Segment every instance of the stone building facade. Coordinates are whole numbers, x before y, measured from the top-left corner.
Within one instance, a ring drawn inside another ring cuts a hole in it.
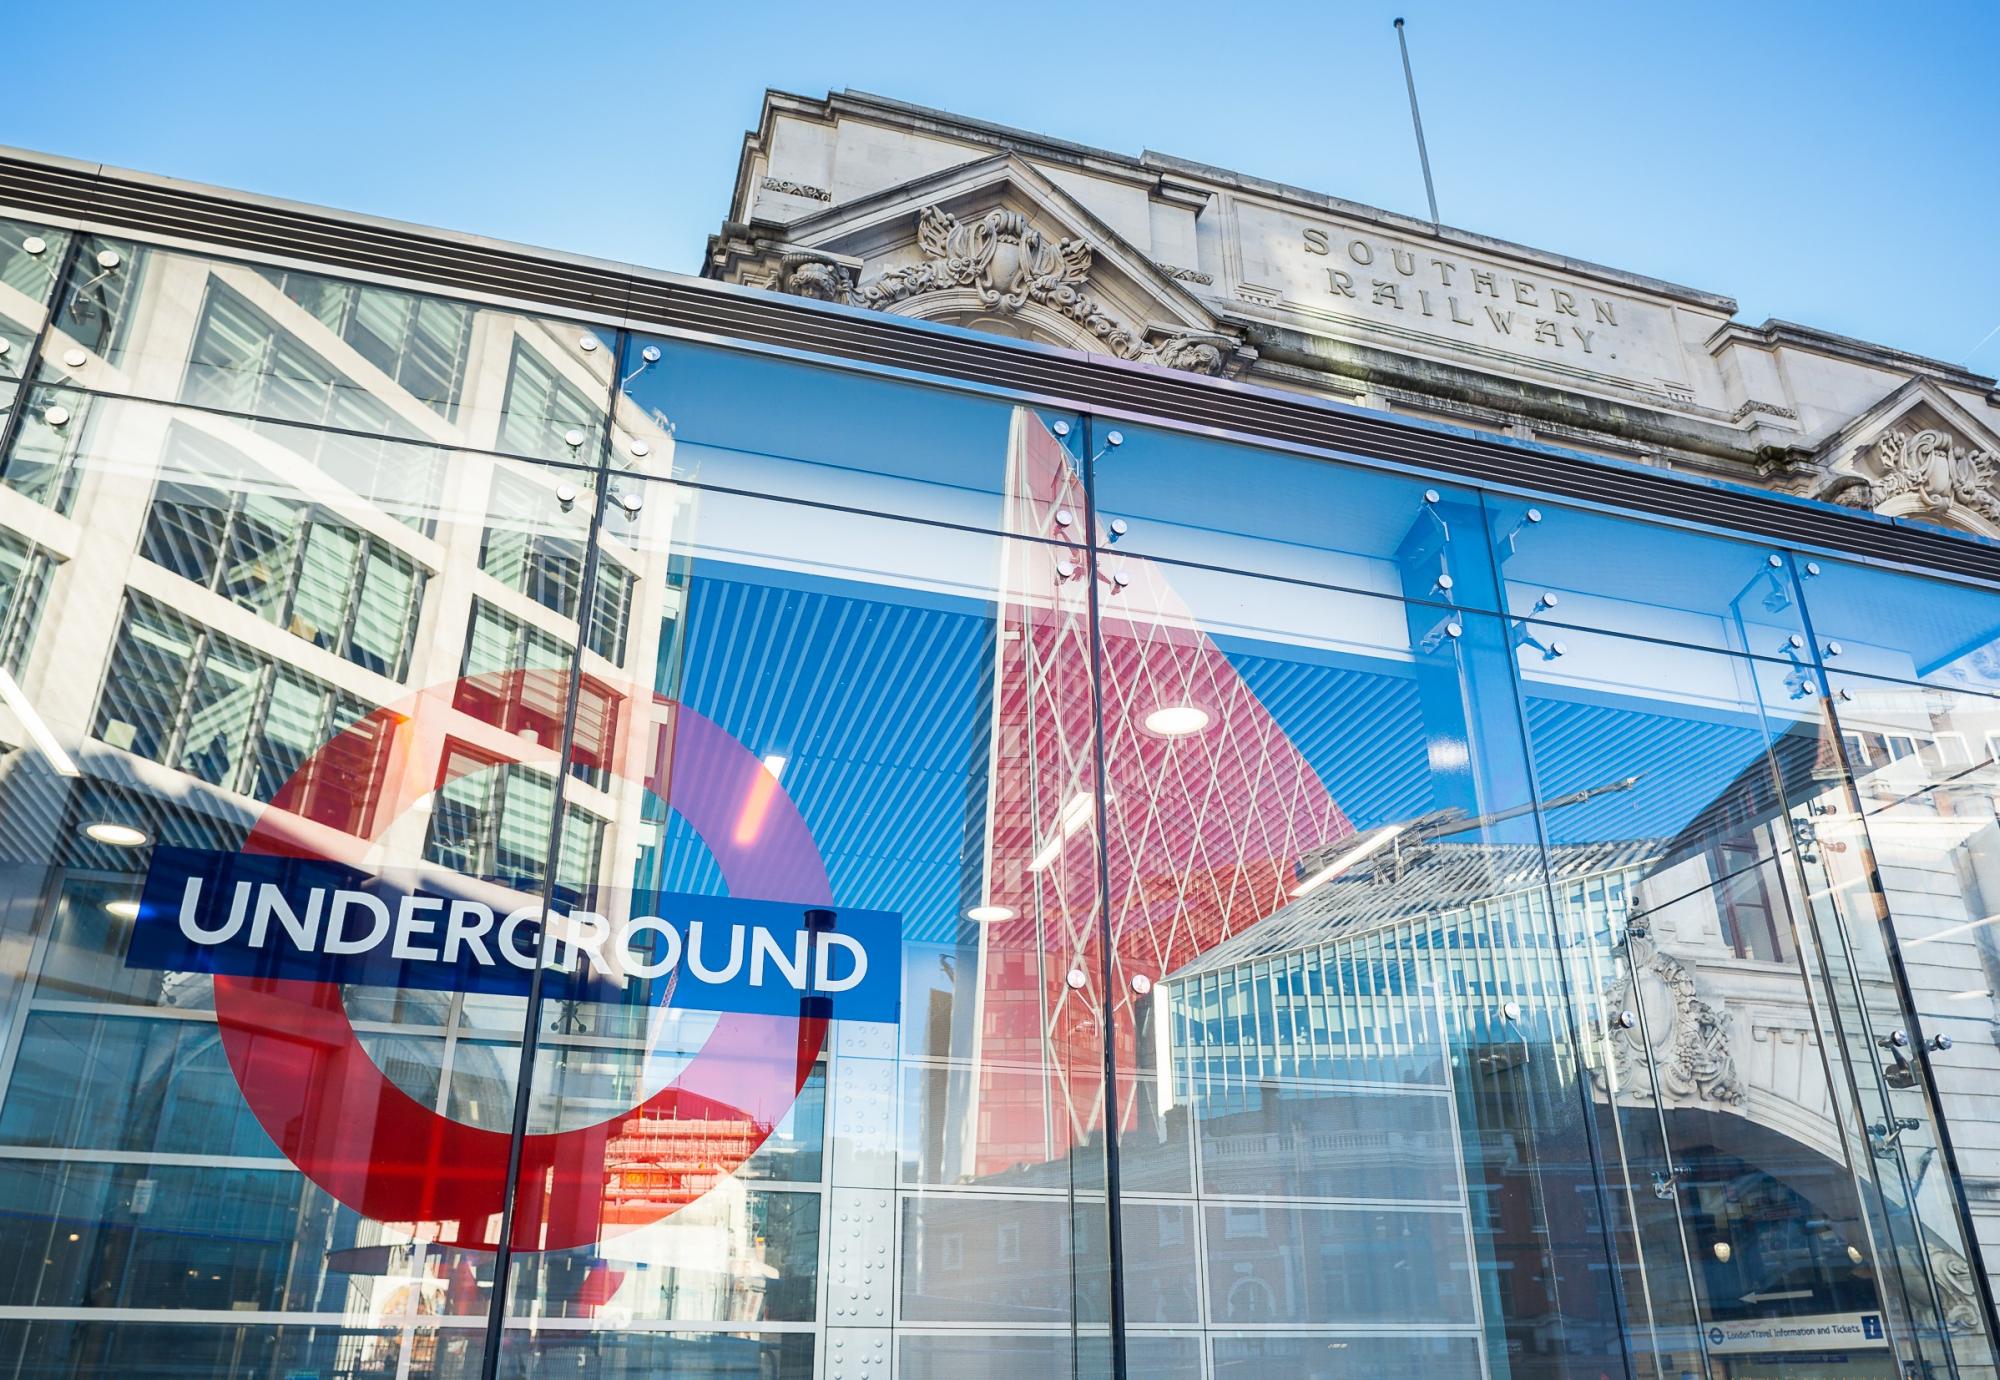
[[[1995,536],[2000,530],[2000,392],[1994,380],[1956,365],[1786,321],[1739,322],[1734,299],[1152,151],[1130,157],[853,91],[814,98],[771,92],[744,146],[726,223],[709,243],[706,276],[1149,363],[1302,391],[1318,397]]]

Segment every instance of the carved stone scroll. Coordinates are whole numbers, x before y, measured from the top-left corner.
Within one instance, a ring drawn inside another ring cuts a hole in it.
[[[1233,343],[1227,337],[1191,332],[1149,341],[1087,291],[1094,256],[1087,242],[1074,238],[1055,239],[1037,228],[1020,212],[998,208],[964,221],[937,206],[919,211],[917,241],[922,260],[888,271],[862,287],[846,286],[841,301],[881,310],[944,290],[971,289],[984,309],[1005,317],[1032,303],[1057,312],[1072,322],[1106,352],[1120,358],[1210,375],[1221,373]],[[816,297],[838,281],[833,275],[803,271],[787,278],[787,289]]]
[[[1656,1070],[1660,1092],[1667,1101],[1740,1105],[1745,1098],[1730,1047],[1730,1018],[1700,995],[1693,972],[1680,960],[1653,945],[1650,940],[1634,934],[1628,943],[1632,969],[1605,994],[1609,1010],[1642,1009],[1645,1018],[1629,1029],[1613,1026],[1608,1041],[1620,1093],[1630,1098],[1651,1098]],[[1601,1087],[1607,1083],[1608,1070],[1601,1068],[1593,1072]],[[1647,1044],[1651,1045],[1654,1072],[1647,1069]]]

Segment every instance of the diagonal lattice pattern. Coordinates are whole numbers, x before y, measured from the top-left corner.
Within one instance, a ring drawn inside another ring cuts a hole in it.
[[[1051,1116],[1031,1099],[981,1103],[974,1171],[984,1175],[1063,1154],[1103,1128],[1103,969],[1097,880],[1097,814],[1088,585],[1093,569],[1080,541],[1091,522],[1076,462],[1037,418],[1018,413],[1009,466],[1008,519],[1014,534],[1071,543],[1013,542],[1002,585],[985,849],[985,903],[1013,914],[984,928],[977,1060],[982,1088],[1006,1071],[1019,1080],[1049,1068]],[[1284,906],[1301,857],[1354,833],[1322,782],[1152,561],[1107,556],[1098,567],[1104,722],[1104,850],[1121,1089],[1133,1094],[1135,979],[1156,980]],[[1169,738],[1144,727],[1149,713],[1170,706],[1198,706],[1209,718],[1198,733]]]

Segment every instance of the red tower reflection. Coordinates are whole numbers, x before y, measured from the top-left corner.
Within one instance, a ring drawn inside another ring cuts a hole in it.
[[[973,1096],[979,1114],[968,1168],[981,1177],[1059,1158],[1104,1127],[1102,1010],[1114,1011],[1121,1125],[1129,1125],[1141,1086],[1134,1016],[1152,983],[1287,903],[1298,858],[1355,832],[1315,773],[1174,591],[1164,566],[1109,549],[1095,563],[1103,681],[1103,851],[1113,945],[1112,990],[1106,1002],[1098,883],[1098,773],[1091,688],[1090,563],[1082,544],[1093,523],[1077,463],[1057,438],[1025,411],[1017,412],[1006,496],[1008,530],[1045,541],[1010,543],[1001,591],[982,915],[982,973]]]

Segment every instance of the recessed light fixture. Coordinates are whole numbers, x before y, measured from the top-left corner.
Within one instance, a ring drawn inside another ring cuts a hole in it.
[[[1947,995],[1946,1000],[1961,1001],[1976,1000],[1992,996],[1991,990],[1986,988],[1960,990]]]
[[[764,756],[761,760],[762,767],[775,779],[780,777],[788,762],[788,758],[783,754],[772,753]]]
[[[143,830],[124,824],[100,821],[86,825],[83,831],[86,836],[94,841],[115,847],[128,848],[142,847],[151,841],[149,835]]]
[[[1143,724],[1147,731],[1158,736],[1170,738],[1188,736],[1201,732],[1210,724],[1211,718],[1207,711],[1197,706],[1189,704],[1163,706],[1153,710],[1144,717]]]
[[[1000,922],[1016,918],[1018,912],[1012,907],[996,904],[983,904],[970,908],[966,913],[966,918],[980,924]]]
[[[105,911],[116,918],[129,921],[137,918],[140,912],[139,901],[131,899],[121,899],[107,902],[104,907]]]
[[[81,774],[74,761],[56,740],[46,724],[12,676],[4,668],[0,668],[0,698],[15,714],[44,755],[52,769],[59,775],[78,778]]]
[[[1046,871],[1061,855],[1065,841],[1091,821],[1093,812],[1093,798],[1088,792],[1075,794],[1063,806],[1058,817],[1059,831],[1054,837],[1048,840],[1027,865],[1031,874]]]

